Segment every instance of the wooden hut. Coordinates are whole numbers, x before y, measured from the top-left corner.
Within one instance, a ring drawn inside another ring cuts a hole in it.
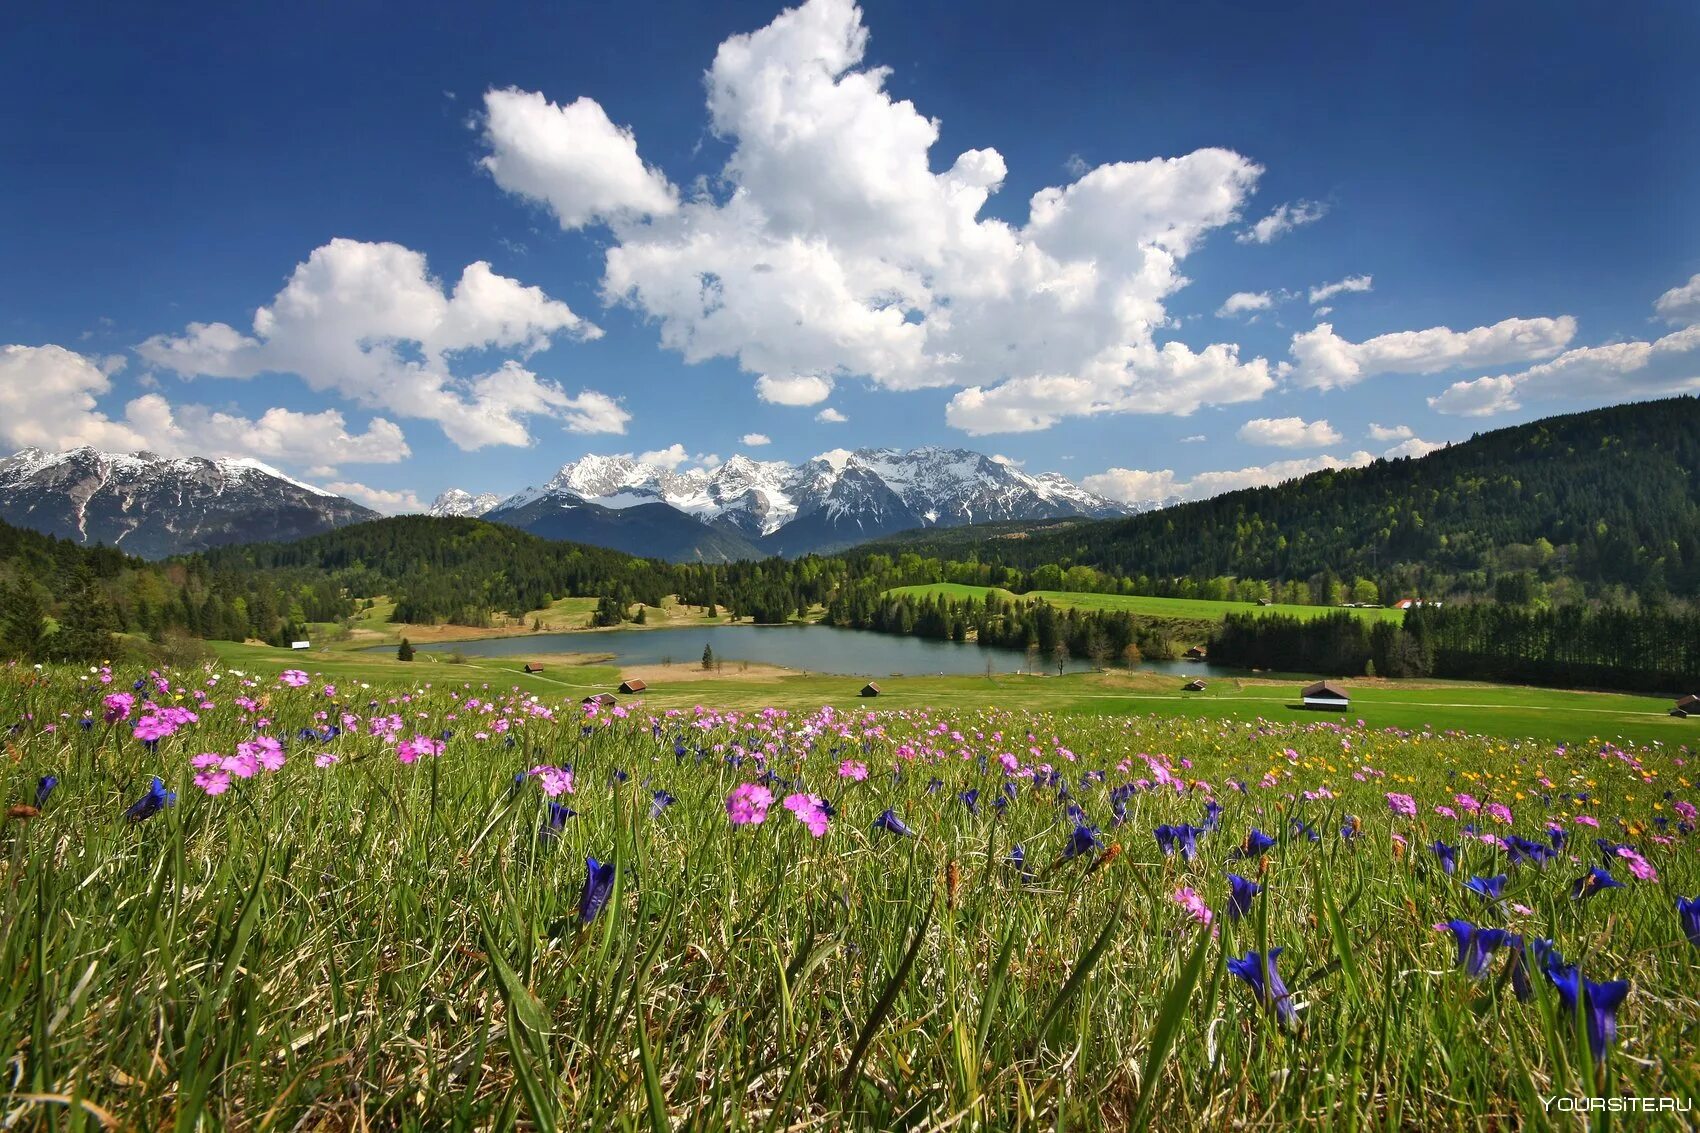
[[[617,703],[617,699],[613,694],[607,693],[591,694],[583,698],[582,703],[586,705],[595,704],[605,707],[612,706]]]
[[[1207,659],[1207,647],[1203,645],[1195,645],[1187,650],[1184,655],[1185,660],[1200,661]]]
[[[523,667],[523,671],[530,674],[541,673],[544,671],[544,665],[539,662],[526,662]]]
[[[631,694],[641,692],[646,690],[647,686],[646,682],[640,679],[632,678],[622,682],[619,687],[619,692],[623,694]]]
[[[1670,714],[1679,718],[1700,715],[1700,695],[1690,694],[1678,698]]]
[[[1349,707],[1349,695],[1343,688],[1329,681],[1323,680],[1307,686],[1301,690],[1302,702],[1306,708],[1322,709],[1343,711]]]
[[[876,682],[870,681],[862,687],[859,695],[863,697],[877,697],[882,692]]]
[[[1183,691],[1194,692],[1204,691],[1206,688],[1206,682],[1202,679],[1194,679],[1183,686]]]

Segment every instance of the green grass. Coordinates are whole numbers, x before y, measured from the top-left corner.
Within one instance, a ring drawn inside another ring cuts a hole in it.
[[[698,691],[686,682],[584,726],[575,693],[500,671],[220,646],[234,672],[174,674],[158,702],[195,707],[199,719],[150,748],[101,716],[104,696],[142,674],[121,671],[109,687],[74,669],[0,669],[8,800],[33,803],[39,775],[61,780],[40,814],[0,827],[8,899],[0,923],[0,1043],[7,1123],[28,1128],[325,1129],[1124,1129],[1155,1120],[1165,1128],[1446,1129],[1545,1127],[1545,1096],[1692,1096],[1695,950],[1683,940],[1672,898],[1700,891],[1700,858],[1673,820],[1695,795],[1685,751],[1455,735],[1417,736],[1308,715],[1248,727],[1238,712],[1280,707],[1219,680],[1181,716],[1145,714],[1160,684],[1087,677],[898,682],[878,715],[712,711],[653,716]],[[1457,970],[1452,937],[1431,927],[1454,916],[1547,938],[1591,980],[1630,979],[1617,1045],[1597,1064],[1541,974],[1527,1003],[1512,995],[1504,948],[1481,980]],[[818,840],[775,798],[762,825],[732,827],[726,797],[761,774],[758,752],[787,784],[831,797],[837,814]],[[1444,701],[1465,711],[1571,712],[1559,693],[1525,697],[1481,685],[1360,691],[1366,716]],[[209,796],[191,781],[196,752],[230,756],[257,735],[282,738],[288,761]],[[1542,840],[1552,820],[1571,832],[1570,852],[1544,869],[1515,866],[1461,828],[1464,820]],[[1640,882],[1615,858],[1623,887],[1573,902],[1568,887],[1596,856],[1594,834],[1638,847],[1660,878]],[[1226,969],[1229,957],[1275,947],[1297,1018],[1288,1027]],[[1192,862],[1160,853],[1155,825],[1199,822],[1212,790],[1224,811]],[[541,838],[548,801],[525,770],[571,764],[577,784],[557,837]],[[613,865],[613,890],[588,924],[579,915],[588,856]],[[1510,808],[1513,824],[1434,812],[1461,791]],[[822,685],[726,683],[713,690],[763,706]],[[1265,891],[1240,922],[1226,917],[1228,871],[1258,878]],[[139,823],[121,817],[158,774],[178,801]],[[1067,860],[1074,825],[1063,804],[1079,805],[1103,842]],[[1280,839],[1260,863],[1230,857],[1254,826]],[[446,735],[441,753],[402,763],[395,741]],[[1504,904],[1481,901],[1463,880],[1506,872]],[[1459,874],[1447,877],[1425,846],[1436,838],[1461,847]],[[1174,778],[1189,787],[1131,790],[1117,826],[1112,786]],[[272,660],[323,672],[301,688],[275,679]],[[1178,902],[1186,889],[1213,909],[1214,938]],[[888,808],[919,835],[907,839],[875,828]],[[1390,814],[1388,791],[1414,795],[1418,817]],[[296,739],[336,721],[342,735]],[[1019,844],[1031,877],[1007,863]]]
[[[952,583],[936,583],[895,588],[887,593],[952,597],[959,601],[970,597],[983,601],[990,592],[1007,601],[1039,598],[1056,606],[1089,610],[1123,611],[1151,617],[1220,622],[1228,613],[1279,614],[1308,620],[1339,611],[1336,607],[1279,604],[1267,606],[1238,602],[1038,590],[1019,595],[1005,589]],[[1398,622],[1403,619],[1403,611],[1389,608],[1346,610],[1366,621],[1386,620]]]

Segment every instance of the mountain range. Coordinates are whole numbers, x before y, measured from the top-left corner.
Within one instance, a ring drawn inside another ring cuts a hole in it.
[[[1029,475],[1009,463],[966,450],[928,447],[909,451],[889,449],[835,450],[798,465],[737,455],[711,468],[671,469],[626,456],[588,455],[565,465],[545,484],[505,497],[456,489],[440,494],[428,511],[433,516],[482,517],[552,539],[584,543],[671,561],[725,562],[831,551],[909,529],[1076,516],[1099,518],[1128,515],[1132,509],[1086,491],[1057,474]],[[53,454],[32,447],[0,461],[0,520],[90,545],[103,543],[148,559],[198,551],[223,544],[294,539],[379,517],[374,511],[252,459],[172,458],[147,452],[109,453],[86,447]]]
[[[1133,508],[1090,493],[1057,474],[1030,475],[1008,463],[968,450],[928,447],[906,451],[890,449],[835,450],[798,465],[737,455],[713,468],[670,469],[627,456],[587,456],[563,466],[549,482],[499,500],[455,489],[435,500],[429,514],[479,516],[553,538],[592,543],[673,560],[721,561],[827,552],[908,529],[1075,516],[1102,518],[1131,515]]]
[[[232,543],[292,539],[379,517],[378,513],[332,493],[294,479],[260,461],[245,459],[166,458],[147,451],[120,455],[85,447],[52,454],[30,447],[0,461],[0,520],[84,544],[105,544],[144,558],[160,558]]]

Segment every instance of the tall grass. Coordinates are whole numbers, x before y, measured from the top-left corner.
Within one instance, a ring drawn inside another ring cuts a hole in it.
[[[1544,1097],[1693,1095],[1699,964],[1677,921],[1673,898],[1700,892],[1700,869],[1675,804],[1693,799],[1687,750],[1577,743],[1561,748],[1473,736],[1374,732],[1336,722],[1304,726],[976,711],[828,714],[584,711],[479,686],[371,688],[178,673],[140,690],[130,718],[106,724],[102,698],[141,675],[8,669],[0,678],[7,803],[32,806],[40,775],[61,780],[38,814],[4,824],[5,907],[0,921],[2,1116],[21,1126],[56,1128],[430,1129],[1165,1128],[1479,1129],[1558,1123]],[[1502,950],[1481,980],[1457,970],[1451,935],[1433,927],[1454,916],[1550,939],[1590,980],[1631,979],[1618,1042],[1601,1063],[1540,974],[1528,1003],[1514,997]],[[258,733],[286,740],[287,762],[210,797],[192,783],[196,753],[230,754]],[[1600,857],[1593,837],[1635,845],[1658,873],[1584,900],[1570,899],[1569,884]],[[1227,968],[1227,959],[1276,946],[1298,1022],[1284,1027]],[[1550,820],[1572,834],[1559,861],[1508,867],[1504,852],[1462,832],[1466,820],[1496,834],[1542,838]],[[193,707],[198,688],[213,706],[151,749],[133,737],[143,698]],[[1192,863],[1159,852],[1154,825],[1201,821],[1207,796],[1225,809]],[[574,816],[543,838],[547,803],[532,767],[572,765]],[[732,826],[726,795],[769,771],[781,780],[763,824]],[[587,856],[614,863],[615,885],[600,916],[580,919]],[[818,840],[779,801],[802,790],[828,797],[838,813]],[[1434,813],[1461,792],[1509,806],[1514,823]],[[1248,918],[1226,917],[1228,870],[1265,886]],[[123,816],[156,774],[180,797],[137,823]],[[1105,844],[1064,862],[1072,801]],[[400,763],[395,739],[448,734],[441,755]],[[1281,839],[1262,860],[1229,860],[1253,826]],[[1461,846],[1458,874],[1447,877],[1425,845],[1437,838]],[[1465,878],[1508,873],[1503,901],[1478,899]],[[1214,912],[1203,926],[1173,896],[1193,887]],[[918,833],[906,838],[872,828],[888,807]],[[1123,822],[1114,823],[1110,789],[1134,782]],[[1387,791],[1414,795],[1418,817],[1391,814]],[[398,735],[370,735],[369,720],[399,715]],[[868,765],[865,782],[839,775],[845,759]],[[1022,845],[1033,881],[1007,860]],[[677,800],[652,817],[656,790]],[[978,788],[978,815],[958,797]]]

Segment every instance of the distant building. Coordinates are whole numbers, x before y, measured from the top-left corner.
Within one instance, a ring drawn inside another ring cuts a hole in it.
[[[862,687],[859,695],[863,697],[876,697],[880,695],[881,691],[878,685],[874,682],[870,681]]]
[[[613,694],[607,693],[591,694],[583,698],[582,703],[586,705],[594,704],[605,707],[617,704],[617,699]]]
[[[1673,716],[1684,717],[1700,715],[1700,695],[1691,694],[1679,697],[1670,713]]]
[[[1409,598],[1405,598],[1397,601],[1393,604],[1393,608],[1401,610],[1407,610],[1412,608],[1418,604],[1414,600]]]
[[[306,650],[310,649],[310,642],[306,640],[300,640],[296,641],[292,641],[290,647],[293,650]]]
[[[532,674],[544,672],[544,664],[537,662],[526,662],[523,667],[523,671]]]
[[[1301,689],[1302,702],[1306,708],[1333,710],[1345,710],[1349,705],[1349,696],[1345,689],[1326,680],[1316,682]]]
[[[625,694],[637,693],[646,690],[647,686],[646,682],[640,679],[633,678],[623,681],[619,687],[619,692]]]
[[[1203,679],[1194,679],[1183,686],[1183,691],[1196,692],[1203,691],[1207,688],[1206,683]]]
[[[1207,659],[1207,647],[1203,645],[1196,645],[1186,650],[1184,657],[1187,660],[1200,661]]]

